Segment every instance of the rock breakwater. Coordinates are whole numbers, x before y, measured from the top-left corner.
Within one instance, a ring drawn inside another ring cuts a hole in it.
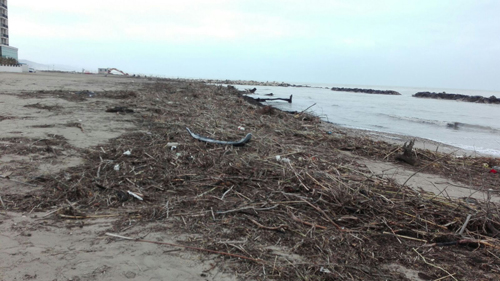
[[[380,90],[370,89],[352,88],[336,87],[332,87],[331,90],[334,91],[351,92],[362,93],[371,94],[390,95],[401,95],[399,92],[391,90]]]
[[[440,93],[430,92],[417,92],[417,93],[413,95],[413,97],[422,98],[442,99],[451,100],[463,101],[468,102],[483,103],[500,104],[500,99],[499,99],[494,96],[487,97],[479,96],[474,96],[459,94],[448,93],[444,92]]]
[[[278,82],[274,81],[270,82],[269,81],[263,82],[251,80],[228,80],[206,79],[200,79],[199,81],[210,84],[220,84],[241,85],[263,86],[288,87],[296,87],[317,88],[322,88],[320,87],[312,87],[308,85],[294,84],[287,83],[283,82]]]

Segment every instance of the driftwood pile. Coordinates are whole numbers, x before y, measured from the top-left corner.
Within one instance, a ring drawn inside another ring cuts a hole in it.
[[[197,240],[178,243],[196,250],[203,250],[219,254],[217,262],[235,270],[242,278],[288,280],[406,280],[403,274],[390,269],[393,263],[418,271],[423,280],[498,280],[500,276],[500,220],[498,208],[494,203],[453,200],[423,192],[417,192],[372,174],[365,166],[339,150],[350,150],[354,153],[393,162],[402,151],[400,147],[364,138],[345,137],[340,131],[329,134],[323,130],[319,118],[304,114],[290,114],[247,103],[234,88],[173,81],[161,81],[129,97],[128,106],[133,105],[140,131],[119,137],[106,144],[86,151],[84,165],[33,183],[46,187],[28,196],[3,198],[7,208],[38,211],[60,206],[58,215],[67,219],[84,219],[97,215],[113,215],[121,218],[109,232],[117,233],[129,227],[130,219],[144,224],[168,222],[176,226],[168,230],[199,235]],[[451,156],[416,150],[415,157],[419,158],[416,168],[428,165],[427,172],[442,173],[463,169],[470,172],[464,178],[485,177],[484,173],[465,166],[477,160],[465,159],[456,160]],[[237,147],[199,142],[186,133],[186,127],[205,136],[220,140],[238,140],[251,131],[253,140],[242,147]],[[482,188],[491,188],[499,181],[491,178]],[[75,205],[74,209],[63,208],[68,201]]]

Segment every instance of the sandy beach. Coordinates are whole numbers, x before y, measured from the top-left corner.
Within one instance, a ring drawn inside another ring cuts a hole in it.
[[[413,166],[395,159],[402,153],[401,146],[412,138],[336,127],[308,114],[291,114],[249,103],[235,89],[190,81],[130,77],[40,72],[21,74],[0,73],[0,280],[375,280],[499,280],[500,220],[498,208],[500,201],[500,176],[489,172],[500,160],[422,139],[416,139],[414,154],[418,162]],[[240,147],[209,144],[192,139],[186,131],[186,127],[202,135],[221,140],[237,140],[252,132],[252,141]]]

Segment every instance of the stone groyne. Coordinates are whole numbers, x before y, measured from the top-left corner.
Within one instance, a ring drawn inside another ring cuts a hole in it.
[[[415,94],[414,93],[413,97],[422,98],[442,99],[449,100],[453,100],[469,102],[482,103],[500,104],[500,99],[499,99],[494,96],[487,97],[479,96],[474,96],[459,94],[448,93],[444,92],[440,93],[430,92],[419,92]]]
[[[274,82],[265,81],[267,82],[262,82],[251,80],[227,80],[207,79],[199,79],[196,81],[200,81],[205,83],[214,84],[220,84],[241,85],[263,86],[289,87],[298,87],[317,88],[321,88],[319,87],[312,87],[308,85],[294,84],[287,83],[283,82],[278,82],[272,81]]]
[[[354,88],[334,87],[330,89],[333,91],[349,92],[362,93],[371,94],[388,95],[401,95],[399,92],[391,90],[382,90],[368,89]]]

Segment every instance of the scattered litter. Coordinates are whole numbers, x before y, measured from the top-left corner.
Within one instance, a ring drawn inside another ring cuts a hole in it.
[[[123,202],[128,200],[129,198],[129,197],[128,193],[126,193],[120,190],[117,191],[117,196],[120,201]]]
[[[84,95],[89,97],[93,97],[96,96],[96,93],[88,90],[83,90],[85,91],[79,91],[74,93],[77,95]]]
[[[292,161],[288,158],[283,158],[279,155],[276,156],[276,161],[285,163],[289,163]]]
[[[244,127],[240,126],[238,126],[238,130],[244,131],[246,129]]]
[[[201,136],[192,132],[191,131],[190,129],[186,127],[186,129],[190,134],[193,138],[197,139],[197,140],[209,143],[220,144],[238,146],[242,146],[249,142],[253,134],[249,133],[244,137],[244,138],[238,141],[221,141]]]
[[[121,170],[120,169],[120,165],[118,164],[117,164],[114,166],[114,170],[117,171]]]
[[[228,248],[232,251],[245,252],[264,260],[253,264],[231,258],[232,267],[248,276],[280,280],[295,280],[299,276],[307,276],[312,280],[321,280],[331,276],[355,280],[379,280],[397,277],[397,272],[378,268],[393,259],[395,254],[409,256],[416,261],[412,268],[421,269],[427,265],[413,253],[408,254],[408,246],[414,247],[435,265],[454,270],[448,276],[463,280],[473,280],[483,271],[493,272],[500,243],[494,231],[500,227],[494,202],[473,204],[433,194],[419,193],[394,181],[375,174],[355,159],[337,150],[353,150],[354,154],[392,162],[402,147],[362,137],[345,136],[334,140],[324,133],[329,130],[316,125],[316,119],[293,118],[292,114],[276,111],[272,114],[256,112],[251,117],[235,96],[221,104],[220,88],[192,88],[198,99],[183,102],[184,94],[170,94],[167,99],[178,101],[179,107],[167,106],[163,95],[175,89],[175,83],[168,82],[155,92],[144,91],[136,108],[162,108],[159,114],[144,114],[144,122],[137,123],[141,131],[112,140],[101,149],[89,149],[88,163],[70,171],[74,178],[65,189],[59,173],[43,182],[43,195],[26,198],[20,208],[26,213],[61,206],[61,198],[79,203],[79,209],[88,213],[104,212],[117,209],[120,213],[119,229],[152,221],[161,224],[168,220],[172,227],[189,235],[202,235],[202,239],[191,239],[182,243],[214,249]],[[448,154],[416,149],[414,153],[420,161],[416,169],[454,179],[459,183],[479,183],[481,188],[498,190],[498,174],[484,176],[499,161],[481,157],[465,157],[459,160]],[[248,133],[234,129],[243,124],[251,130],[258,130],[258,139],[243,149],[234,149],[230,146],[209,145],[189,139],[181,125],[187,121],[203,133],[215,128],[230,128],[214,137],[225,140],[238,139]],[[455,241],[468,213],[474,214],[462,233],[479,239],[473,252],[463,247],[427,250],[423,246],[434,241]],[[282,236],[283,253],[298,253],[302,259],[295,260],[270,254],[262,245],[275,245]],[[7,208],[20,206],[21,197],[4,198]],[[174,151],[167,151],[165,145],[171,141],[184,142]],[[33,142],[20,138],[8,144],[12,146]],[[121,156],[127,147],[134,150],[134,157]],[[434,279],[443,276],[437,269],[429,267]],[[469,263],[477,257],[481,258],[481,269]],[[96,179],[108,188],[95,188]],[[449,254],[458,254],[450,267]],[[157,95],[162,97],[161,103],[151,103]],[[134,186],[138,183],[147,197],[135,193],[143,191]],[[143,202],[128,193],[130,188]],[[293,159],[292,163],[281,163],[282,159]],[[221,245],[222,240],[235,249]],[[329,261],[337,267],[327,268]],[[127,206],[120,206],[127,197]],[[119,172],[112,169],[118,163]],[[150,137],[142,132],[152,131]],[[490,163],[487,170],[482,164]],[[385,232],[391,236],[380,236]]]
[[[290,98],[286,99],[288,98],[255,98],[254,100],[257,102],[264,102],[277,100],[286,101],[289,103],[292,103],[292,97],[294,96],[290,95]]]
[[[176,149],[178,148],[176,147],[180,144],[176,142],[170,142],[168,143],[167,143],[166,147],[170,147],[170,151],[171,149],[172,151]]]
[[[127,191],[128,194],[132,196],[141,201],[143,201],[143,198],[140,196],[144,196],[142,194],[136,193],[129,191]]]
[[[127,150],[127,151],[123,153],[123,155],[130,156],[131,155],[131,151],[129,150]]]
[[[126,107],[112,107],[114,108],[110,108],[106,109],[106,112],[119,113],[132,113],[135,111]]]
[[[321,274],[322,273],[328,273],[326,274],[332,273],[329,269],[322,267],[320,269]]]

